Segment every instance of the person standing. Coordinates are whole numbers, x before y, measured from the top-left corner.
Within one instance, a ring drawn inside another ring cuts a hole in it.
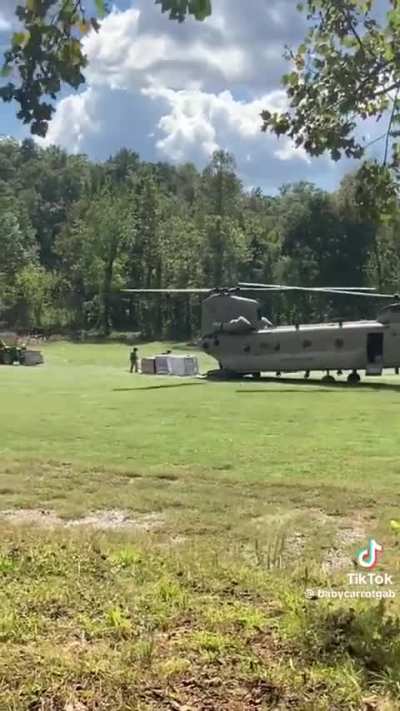
[[[138,373],[139,371],[139,365],[138,350],[136,347],[131,351],[130,356],[130,373],[134,373],[132,372]]]

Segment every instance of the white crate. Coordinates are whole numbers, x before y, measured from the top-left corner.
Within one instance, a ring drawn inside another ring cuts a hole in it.
[[[171,375],[182,376],[192,376],[197,375],[199,371],[197,358],[190,356],[169,356],[169,367]]]
[[[156,367],[156,371],[157,375],[168,375],[170,374],[169,363],[169,356],[165,356],[161,355],[163,356],[157,356],[155,359]]]

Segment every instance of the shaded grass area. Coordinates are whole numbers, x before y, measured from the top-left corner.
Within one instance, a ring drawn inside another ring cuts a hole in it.
[[[344,589],[356,550],[373,536],[385,547],[379,571],[394,575],[396,591],[400,570],[399,543],[388,522],[400,518],[399,392],[390,376],[357,389],[304,384],[302,380],[220,383],[129,375],[129,349],[119,345],[76,345],[59,343],[46,347],[44,368],[0,368],[1,413],[0,423],[0,709],[83,711],[87,709],[280,709],[397,709],[400,689],[399,602],[305,600],[305,589]],[[121,512],[138,526],[102,531],[77,525],[88,513]],[[140,349],[142,355],[167,349],[165,344],[150,344]],[[20,509],[33,515],[26,521],[10,516]],[[213,366],[212,361],[201,355],[202,370]],[[151,516],[152,526],[142,526]]]

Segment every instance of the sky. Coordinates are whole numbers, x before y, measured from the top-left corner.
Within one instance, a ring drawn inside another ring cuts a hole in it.
[[[190,19],[182,24],[170,21],[151,0],[118,0],[102,23],[99,33],[91,32],[83,41],[89,61],[85,85],[79,92],[64,90],[57,103],[57,110],[43,145],[58,144],[71,153],[86,153],[91,159],[104,160],[124,146],[133,150],[146,160],[177,163],[193,161],[200,170],[207,164],[214,150],[221,148],[229,151],[235,156],[239,174],[247,188],[259,187],[272,195],[282,184],[302,180],[311,181],[326,189],[334,189],[344,174],[355,167],[354,162],[346,161],[335,163],[327,157],[312,160],[285,137],[279,139],[261,132],[260,112],[264,109],[282,109],[285,105],[285,95],[280,84],[280,77],[288,68],[283,56],[285,44],[295,48],[301,42],[305,28],[303,19],[296,9],[297,0],[213,0],[213,15],[203,23]],[[0,104],[0,134],[22,138],[29,133],[15,118],[15,105]],[[1,0],[0,17],[0,48],[5,49],[12,26],[16,0]]]

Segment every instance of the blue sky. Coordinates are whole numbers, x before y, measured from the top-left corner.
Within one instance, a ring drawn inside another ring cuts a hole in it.
[[[191,19],[182,25],[170,21],[151,0],[117,0],[112,13],[103,21],[101,31],[87,36],[84,46],[89,58],[85,86],[78,92],[64,91],[44,145],[55,143],[74,153],[86,153],[93,159],[104,159],[122,147],[132,148],[147,160],[178,162],[193,161],[201,169],[216,148],[224,148],[235,155],[241,177],[248,187],[261,186],[266,192],[274,193],[281,184],[301,180],[310,180],[325,188],[334,188],[344,173],[356,166],[350,162],[334,163],[327,157],[312,161],[285,138],[279,140],[261,133],[259,114],[263,108],[283,108],[285,98],[278,79],[287,68],[282,56],[285,45],[295,46],[300,43],[304,30],[303,18],[296,10],[297,0],[213,0],[214,15],[202,24]],[[28,131],[15,120],[15,106],[0,104],[0,133],[22,138]],[[6,46],[17,0],[2,0],[0,12],[0,45]]]

